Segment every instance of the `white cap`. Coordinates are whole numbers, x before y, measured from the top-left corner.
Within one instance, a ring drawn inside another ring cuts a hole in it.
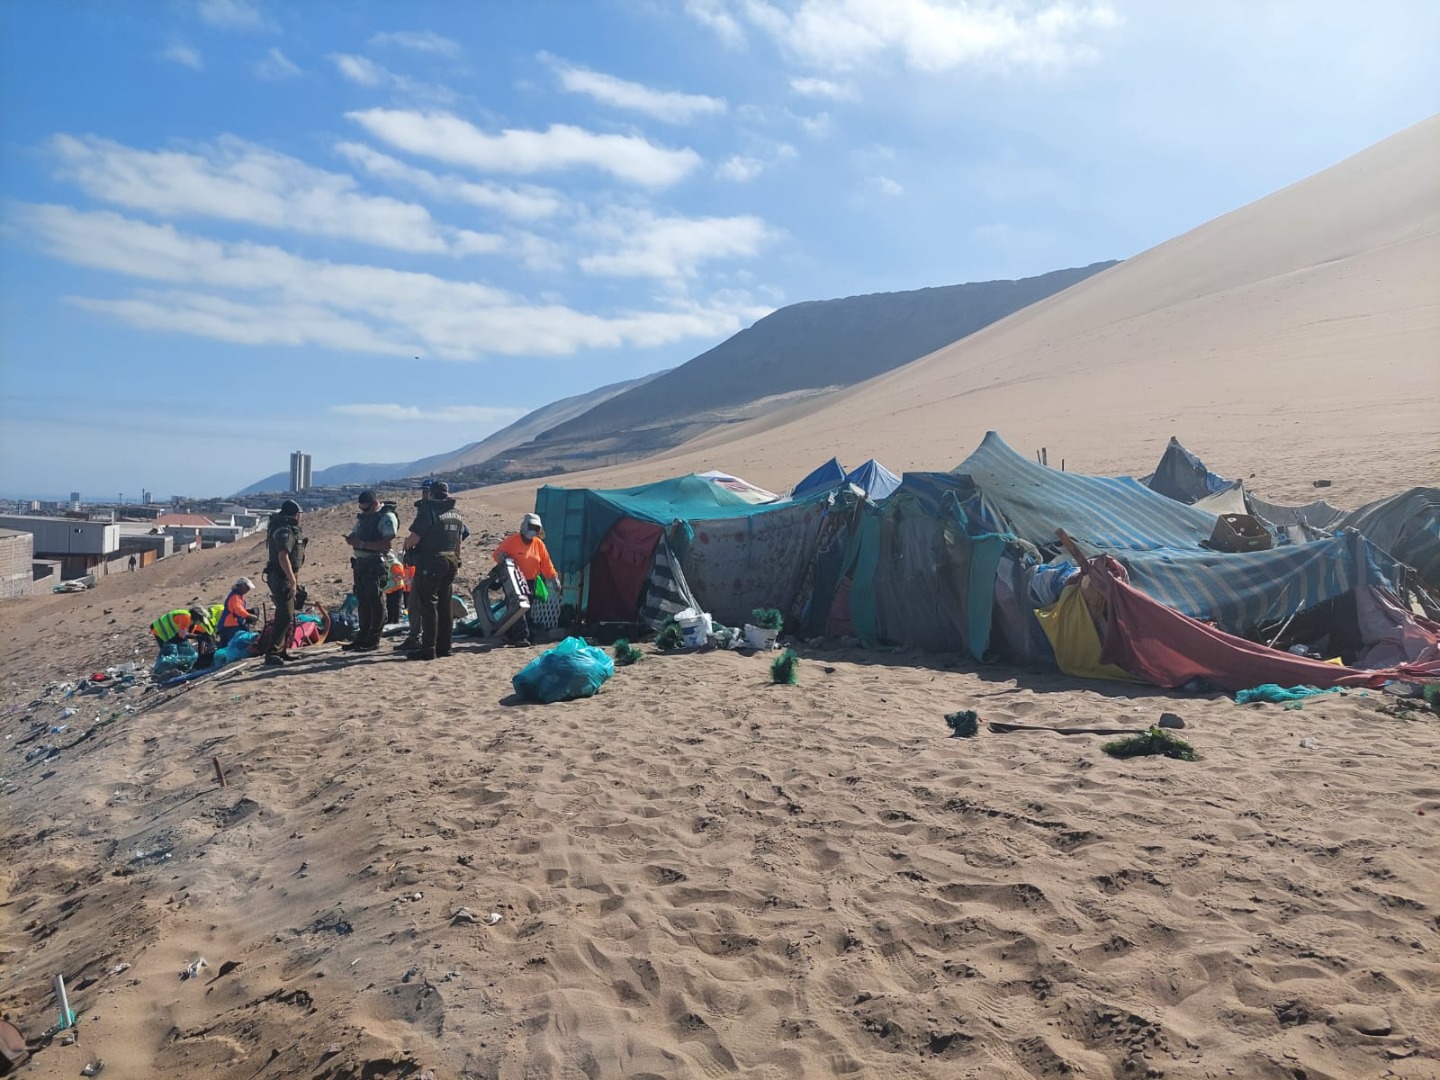
[[[535,513],[527,513],[522,519],[520,526],[522,530],[529,528],[535,531],[543,531],[543,527],[541,519],[539,515]]]
[[[251,590],[255,587],[253,581],[246,577],[240,577],[234,584],[233,589],[242,589]]]

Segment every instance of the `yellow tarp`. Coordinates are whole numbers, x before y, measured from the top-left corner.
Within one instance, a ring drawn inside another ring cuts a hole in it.
[[[1079,586],[1074,584],[1064,587],[1060,598],[1054,605],[1036,610],[1035,614],[1052,646],[1060,670],[1069,675],[1082,678],[1109,679],[1131,682],[1142,682],[1116,666],[1100,663],[1101,642]]]

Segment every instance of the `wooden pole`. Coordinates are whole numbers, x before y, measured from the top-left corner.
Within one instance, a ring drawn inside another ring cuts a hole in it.
[[[228,787],[228,783],[218,756],[213,756],[212,761],[217,781],[222,788]]]

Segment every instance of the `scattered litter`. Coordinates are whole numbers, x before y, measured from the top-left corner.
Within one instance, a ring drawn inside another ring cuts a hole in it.
[[[120,962],[115,965],[109,970],[109,974],[113,975],[117,975],[129,970],[132,966],[129,962]]]
[[[1318,739],[1313,737],[1307,737],[1301,739],[1299,744],[1301,748],[1308,749],[1319,749],[1321,744]]]
[[[76,709],[66,707],[59,715],[59,720],[66,720],[78,714]]]
[[[91,1077],[99,1075],[105,1069],[105,1063],[103,1059],[97,1059],[86,1064],[82,1069],[80,1075],[87,1077]]]
[[[478,916],[467,907],[461,907],[453,913],[452,919],[456,922],[461,922],[469,924],[479,924],[481,920]]]
[[[945,721],[952,731],[952,737],[963,738],[974,737],[978,732],[979,715],[973,710],[963,710],[949,714],[945,714]]]
[[[423,896],[422,892],[416,891],[418,892],[402,894],[402,895],[399,899],[403,902],[410,902],[419,901]]]
[[[1399,697],[1420,697],[1424,689],[1420,684],[1397,680],[1393,680],[1384,684],[1383,689],[1387,693]]]
[[[1273,683],[1267,683],[1248,689],[1240,690],[1233,696],[1238,704],[1246,704],[1258,702],[1284,703],[1294,701],[1302,701],[1309,697],[1337,692],[1339,688],[1334,687],[1323,689],[1308,685],[1303,685],[1285,688]]]
[[[411,967],[406,971],[402,977],[402,983],[409,983],[421,970],[417,967]]]
[[[199,957],[182,971],[180,976],[182,980],[189,980],[198,977],[199,972],[209,966],[205,958]]]
[[[501,913],[495,912],[490,912],[483,920],[486,925],[492,926],[498,924],[502,919]]]
[[[1132,735],[1103,744],[1101,750],[1112,757],[1123,758],[1152,755],[1189,761],[1197,760],[1197,754],[1190,744],[1156,725],[1143,733]]]

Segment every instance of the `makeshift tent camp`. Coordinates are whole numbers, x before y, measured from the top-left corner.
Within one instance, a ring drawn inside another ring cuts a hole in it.
[[[1372,669],[1437,658],[1440,628],[1417,620],[1390,590],[1403,575],[1400,564],[1352,529],[1263,551],[1232,553],[1207,549],[1217,515],[1176,501],[1128,477],[1095,477],[1050,469],[1016,453],[994,433],[950,473],[908,472],[885,500],[871,500],[843,483],[760,506],[720,483],[694,475],[614,492],[543,487],[535,503],[550,532],[552,556],[568,580],[566,593],[588,621],[659,619],[693,604],[734,625],[759,606],[778,607],[812,634],[853,635],[867,645],[898,644],[1039,662],[1108,677],[1173,678],[1188,642],[1205,651],[1192,675],[1221,685],[1249,681],[1255,670],[1311,671],[1271,664],[1280,652],[1242,640],[1247,634],[1283,646],[1297,640]],[[1079,565],[1105,553],[1136,598],[1127,609],[1151,612],[1138,621],[1156,640],[1131,644],[1134,656],[1120,663],[1076,588]],[[1424,497],[1401,505],[1404,521],[1424,521]],[[1416,545],[1414,531],[1396,530],[1396,541]],[[1060,528],[1072,546],[1061,549]]]
[[[899,489],[882,505],[857,508],[837,575],[817,573],[810,629],[836,624],[868,644],[909,643],[928,649],[964,650],[981,659],[997,643],[1011,658],[1052,662],[1052,649],[1033,612],[1055,603],[1074,568],[1057,548],[1056,529],[1063,528],[1089,552],[1110,552],[1126,569],[1134,586],[1168,607],[1242,636],[1306,610],[1312,613],[1313,631],[1355,648],[1362,642],[1351,597],[1358,588],[1394,585],[1397,565],[1352,530],[1321,541],[1256,552],[1224,553],[1205,548],[1216,520],[1213,514],[1171,500],[1129,478],[1093,477],[1050,469],[1014,452],[992,431],[975,452],[950,473],[906,473]],[[1346,624],[1343,630],[1320,624],[1323,616]],[[835,618],[837,600],[844,603],[843,618]]]
[[[726,484],[692,474],[635,488],[608,490],[569,489],[547,485],[537,493],[536,510],[545,522],[552,559],[566,580],[566,597],[586,621],[636,621],[645,607],[651,623],[689,596],[721,622],[739,626],[756,606],[790,610],[808,572],[822,523],[834,499],[829,492],[758,505]]]

